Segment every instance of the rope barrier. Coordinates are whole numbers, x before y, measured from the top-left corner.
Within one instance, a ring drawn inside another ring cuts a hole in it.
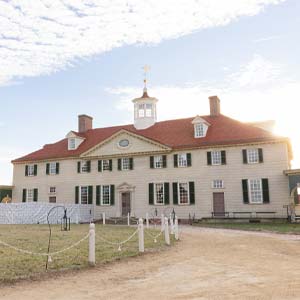
[[[150,232],[149,233],[146,229],[145,232],[151,239],[152,237],[155,244],[157,242],[157,238],[159,238],[162,234],[164,231],[160,231],[156,236],[153,236]]]
[[[61,250],[50,253],[44,253],[34,252],[27,250],[21,249],[15,246],[9,244],[0,240],[0,244],[7,247],[12,249],[18,252],[31,255],[40,256],[45,256],[49,257],[54,256],[67,251],[75,247],[85,240],[89,237],[89,232],[88,234],[78,241],[70,246]]]
[[[119,246],[119,250],[120,248],[120,246],[128,242],[137,234],[138,230],[138,228],[136,231],[125,240],[121,242],[112,242],[105,239],[99,236],[101,235],[98,235],[98,238],[104,242],[111,245],[118,246]]]

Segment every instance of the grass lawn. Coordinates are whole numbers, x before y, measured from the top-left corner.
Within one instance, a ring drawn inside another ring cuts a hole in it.
[[[105,225],[96,224],[96,263],[98,264],[107,262],[126,257],[138,255],[138,237],[136,234],[133,239],[121,247],[121,251],[118,251],[118,246],[105,243],[100,239],[100,237],[113,242],[119,242],[124,240],[132,234],[136,229],[136,227]],[[45,269],[46,257],[34,256],[17,252],[0,244],[0,283],[12,282],[18,279],[27,278],[36,278],[41,274],[46,272]],[[0,240],[19,248],[35,252],[47,252],[49,232],[47,225],[0,225]],[[48,264],[48,272],[88,267],[88,239],[77,246],[63,253],[52,257],[52,262]],[[50,252],[58,251],[67,247],[78,241],[88,233],[89,225],[75,225],[71,224],[71,231],[67,232],[61,232],[60,226],[52,225],[52,239]],[[157,240],[155,244],[152,237],[160,231],[151,229],[145,229],[145,251],[154,251],[165,247],[163,233]]]
[[[198,223],[193,225],[197,226],[213,228],[234,229],[238,230],[257,231],[263,231],[279,233],[286,234],[300,234],[300,224],[280,223]]]

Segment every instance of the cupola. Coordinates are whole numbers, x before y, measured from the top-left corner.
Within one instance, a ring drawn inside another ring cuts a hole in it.
[[[156,104],[159,100],[153,97],[149,97],[147,89],[147,81],[145,77],[144,82],[144,86],[143,93],[142,97],[133,99],[132,101],[134,104],[134,127],[138,130],[144,129],[148,128],[152,126],[156,123],[157,117],[157,115]],[[145,69],[145,73],[146,75],[146,71]]]

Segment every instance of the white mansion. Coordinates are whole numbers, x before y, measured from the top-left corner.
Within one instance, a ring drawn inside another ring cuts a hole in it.
[[[213,216],[233,216],[241,214],[254,214],[258,216],[286,217],[286,206],[290,201],[288,179],[284,174],[284,170],[290,169],[290,162],[292,155],[290,144],[287,138],[275,136],[269,131],[252,124],[242,123],[220,114],[220,101],[217,96],[209,97],[211,115],[157,122],[157,98],[149,97],[145,88],[142,98],[134,98],[134,124],[102,128],[93,128],[91,116],[80,115],[78,132],[70,131],[65,138],[53,144],[48,144],[39,150],[13,161],[14,168],[13,183],[13,202],[29,202],[33,201],[59,203],[93,204],[95,218],[99,218],[101,213],[105,212],[111,216],[121,216],[131,212],[133,216],[141,217],[156,208],[160,211],[165,208],[174,209],[180,218],[188,218],[189,214],[199,218],[209,218]]]

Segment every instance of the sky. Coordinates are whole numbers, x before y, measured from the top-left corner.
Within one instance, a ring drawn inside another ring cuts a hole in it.
[[[0,184],[12,184],[12,167],[11,160],[41,148],[44,144],[53,143],[63,138],[71,130],[77,130],[77,114],[88,114],[94,117],[94,128],[133,123],[133,108],[132,99],[141,96],[143,85],[143,65],[149,65],[148,84],[149,95],[158,98],[158,120],[163,120],[209,114],[208,96],[219,95],[222,113],[241,121],[276,120],[276,133],[292,138],[294,153],[293,168],[300,168],[300,135],[299,131],[300,87],[300,41],[299,37],[300,19],[300,0],[294,0],[119,0],[0,0],[0,133],[1,137],[0,152]]]

